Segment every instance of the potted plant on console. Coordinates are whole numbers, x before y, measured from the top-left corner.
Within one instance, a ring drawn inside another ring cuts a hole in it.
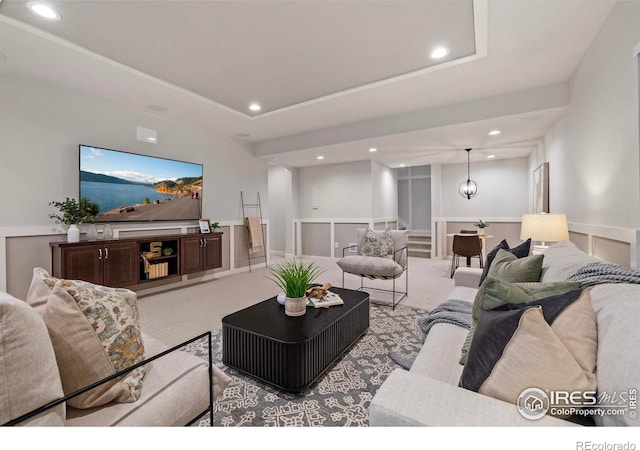
[[[285,297],[285,314],[289,316],[301,316],[305,314],[307,305],[306,292],[310,285],[323,271],[312,262],[307,263],[297,260],[290,259],[278,265],[271,270],[272,276],[268,278],[275,282],[275,284],[283,290]]]
[[[71,243],[75,242],[79,242],[80,232],[78,225],[83,223],[92,222],[94,218],[90,212],[74,199],[68,197],[63,201],[50,201],[48,205],[56,207],[59,211],[59,213],[50,214],[49,217],[58,221],[68,226],[67,235],[67,241]]]

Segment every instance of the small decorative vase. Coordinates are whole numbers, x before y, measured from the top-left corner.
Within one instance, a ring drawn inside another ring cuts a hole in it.
[[[306,311],[307,302],[306,297],[294,298],[285,297],[285,313],[287,316],[291,316],[295,317],[305,315]]]
[[[88,241],[96,241],[97,239],[97,230],[95,224],[90,224],[87,229],[86,235]]]
[[[113,238],[113,232],[112,228],[109,223],[106,223],[103,229],[103,234],[102,232],[103,239],[108,240],[114,239]]]
[[[78,224],[71,224],[67,232],[67,242],[71,243],[75,243],[80,241],[80,231],[77,225]]]
[[[477,234],[484,234],[484,228],[477,228]]]

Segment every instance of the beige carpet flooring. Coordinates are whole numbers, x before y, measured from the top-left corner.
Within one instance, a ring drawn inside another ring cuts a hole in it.
[[[220,328],[222,318],[229,314],[278,294],[279,290],[272,281],[267,278],[271,271],[267,268],[255,269],[251,272],[243,272],[218,278],[205,282],[150,295],[140,295],[138,303],[142,328],[144,332],[170,345],[174,345],[203,332]],[[444,300],[453,286],[453,280],[449,278],[451,260],[436,260],[413,257],[409,257],[408,286],[408,295],[400,304],[427,310],[431,310]],[[336,264],[337,259],[317,257],[304,259],[315,261],[324,271],[316,281],[321,284],[328,282],[337,287],[342,287],[342,272]],[[391,293],[370,290],[370,299],[376,302],[391,303]],[[360,287],[360,278],[345,273],[345,288],[356,289]],[[391,281],[373,280],[365,279],[365,286],[370,286],[391,289]],[[405,285],[404,276],[396,281],[398,289],[404,290]],[[273,267],[283,260],[279,257],[273,257],[268,266]]]

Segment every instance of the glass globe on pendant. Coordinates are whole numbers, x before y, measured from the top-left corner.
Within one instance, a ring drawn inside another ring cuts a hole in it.
[[[468,180],[462,182],[459,187],[459,192],[461,196],[465,198],[470,199],[476,196],[478,191],[477,187],[477,183],[473,180],[468,179]]]
[[[467,152],[468,166],[468,176],[467,180],[462,182],[459,186],[459,191],[460,195],[464,198],[470,199],[476,196],[478,192],[477,184],[474,180],[470,179],[470,154],[471,148],[464,150]]]

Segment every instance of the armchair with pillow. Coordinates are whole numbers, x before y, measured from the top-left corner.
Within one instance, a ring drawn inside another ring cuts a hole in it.
[[[426,336],[423,346],[409,370],[395,369],[373,397],[370,409],[370,426],[563,426],[588,425],[611,426],[639,426],[640,422],[629,399],[635,395],[640,384],[640,361],[635,356],[640,345],[640,331],[635,323],[640,314],[640,272],[626,268],[624,277],[603,277],[596,283],[590,275],[588,283],[581,282],[579,274],[602,261],[584,253],[569,241],[552,244],[542,255],[528,256],[530,249],[519,248],[515,253],[505,241],[488,254],[484,270],[459,268],[454,276],[455,286],[447,298],[467,301],[472,304],[470,329],[448,323],[435,323]],[[577,392],[591,399],[597,394],[597,405],[578,405],[575,416],[569,416],[546,398],[532,398],[530,388],[537,388],[536,395],[556,391]],[[618,414],[606,414],[615,409]]]
[[[347,247],[343,249],[343,257],[336,262],[343,272],[342,284],[344,288],[344,277],[345,273],[359,276],[361,281],[360,290],[367,289],[386,291],[392,293],[392,309],[408,294],[408,230],[389,230],[379,231],[368,229],[357,229],[357,236],[358,247],[356,255],[346,255]],[[373,280],[391,280],[392,289],[383,289],[375,287],[364,286],[364,277]],[[405,276],[405,291],[396,290],[396,280],[403,275]],[[400,294],[400,298],[396,299],[396,294]]]
[[[7,374],[0,396],[0,423],[12,425],[120,426],[165,426],[186,425],[209,413],[211,420],[213,400],[230,381],[229,377],[209,362],[185,352],[175,351],[196,340],[210,338],[207,333],[170,348],[142,332],[140,328],[135,293],[127,289],[111,288],[76,280],[60,280],[52,277],[43,269],[35,268],[26,303],[0,292],[0,371]]]

